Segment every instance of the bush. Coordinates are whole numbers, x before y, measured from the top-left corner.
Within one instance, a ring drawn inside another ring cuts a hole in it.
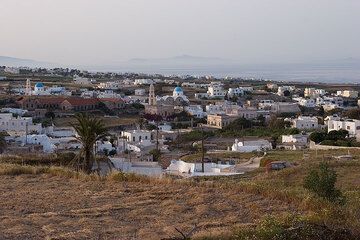
[[[153,157],[153,161],[159,161],[161,156],[161,151],[156,149],[154,149],[149,152]]]
[[[324,141],[325,137],[326,137],[326,133],[324,132],[314,132],[312,133],[311,133],[309,137],[311,141],[312,141],[318,144],[319,143],[323,141]]]
[[[320,163],[318,169],[311,170],[309,174],[305,177],[304,182],[304,187],[318,196],[331,202],[344,203],[344,198],[342,194],[339,190],[335,188],[335,184],[337,180],[337,175],[335,171],[331,169],[327,163]]]

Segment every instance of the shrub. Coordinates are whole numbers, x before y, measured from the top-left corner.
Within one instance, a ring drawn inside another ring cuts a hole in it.
[[[153,160],[155,161],[159,161],[161,156],[161,151],[157,149],[152,149],[149,153],[153,156]]]
[[[344,203],[344,198],[342,194],[339,190],[335,188],[335,184],[337,180],[337,175],[335,171],[331,169],[327,163],[320,163],[318,169],[311,170],[304,180],[304,187],[318,196],[331,202]]]
[[[315,132],[311,133],[309,137],[311,141],[312,141],[318,144],[318,143],[322,142],[325,138],[326,137],[326,133],[322,132]]]

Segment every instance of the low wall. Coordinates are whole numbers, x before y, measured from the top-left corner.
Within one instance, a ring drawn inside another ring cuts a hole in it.
[[[328,150],[345,149],[360,149],[360,147],[349,147],[337,146],[333,146],[323,145],[315,144],[315,142],[311,141],[310,144],[310,149],[313,150]]]

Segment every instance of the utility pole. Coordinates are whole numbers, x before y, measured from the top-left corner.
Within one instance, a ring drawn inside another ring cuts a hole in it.
[[[27,137],[28,139],[28,122],[26,122],[26,129],[25,130],[26,132],[25,145],[27,145],[28,141]]]
[[[159,139],[158,141],[159,133],[159,123],[160,122],[156,121],[156,150],[159,151]]]
[[[204,132],[202,123],[200,123],[201,130],[202,134],[201,147],[202,154],[201,158],[202,170],[203,174],[205,172],[204,161],[205,155],[204,140]]]

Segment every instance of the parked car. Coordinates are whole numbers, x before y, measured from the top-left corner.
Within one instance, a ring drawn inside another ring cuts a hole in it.
[[[272,162],[267,165],[267,169],[270,170],[281,170],[286,168],[290,166],[290,164],[288,162],[284,161],[275,161],[273,162]]]

